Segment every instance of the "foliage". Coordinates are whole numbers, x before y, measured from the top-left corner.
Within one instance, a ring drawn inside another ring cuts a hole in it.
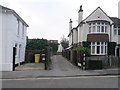
[[[60,42],[63,48],[66,49],[69,45],[69,41],[63,36]]]
[[[115,52],[116,42],[108,42],[108,55],[115,55]]]
[[[90,48],[86,47],[77,47],[79,48],[75,48],[74,50],[83,54],[86,54],[86,56],[90,56]]]
[[[89,49],[90,45],[90,42],[86,41],[83,41],[83,47],[88,47]]]
[[[41,50],[48,48],[46,47],[51,47],[54,53],[55,52],[56,52],[58,48],[58,44],[56,43],[49,43],[47,40],[42,38],[43,39],[27,39],[27,43],[26,48],[28,50],[34,50],[34,53],[40,53],[40,51],[43,51]]]
[[[48,45],[48,41],[45,39],[28,39],[28,41],[26,47],[27,50],[40,50],[45,49]]]
[[[58,46],[58,44],[54,43],[49,43],[49,45],[53,50],[53,52],[57,52]]]

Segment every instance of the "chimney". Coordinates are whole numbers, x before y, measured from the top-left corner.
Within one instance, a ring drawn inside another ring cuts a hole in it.
[[[118,17],[120,20],[120,0],[118,3]]]
[[[78,24],[82,21],[83,17],[83,11],[82,6],[81,4],[80,9],[78,12]]]
[[[71,32],[72,28],[72,20],[70,18],[69,27],[69,32]]]

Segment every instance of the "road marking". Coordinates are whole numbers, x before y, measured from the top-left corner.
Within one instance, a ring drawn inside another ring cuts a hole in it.
[[[104,78],[118,78],[118,76],[116,75],[112,76],[86,76],[72,77],[47,77],[33,78],[23,78],[9,79],[0,79],[1,80],[42,80],[55,79],[80,79],[85,78],[83,79],[92,78],[101,78],[99,77]]]

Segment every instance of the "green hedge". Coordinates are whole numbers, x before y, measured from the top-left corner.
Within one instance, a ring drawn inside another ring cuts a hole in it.
[[[108,55],[115,55],[115,48],[117,44],[115,43],[117,42],[108,42]]]

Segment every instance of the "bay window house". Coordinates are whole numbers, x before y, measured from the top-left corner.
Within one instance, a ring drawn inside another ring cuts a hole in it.
[[[113,52],[112,50],[114,56],[120,56],[120,19],[116,17],[111,17],[109,16],[99,7],[92,12],[87,18],[83,19],[83,11],[82,6],[81,4],[80,9],[78,12],[78,25],[76,27],[72,27],[72,21],[70,18],[69,27],[70,27],[68,38],[69,36],[69,48],[68,48],[72,55],[72,52],[74,48],[83,46],[83,42],[89,42],[89,44],[91,56],[104,56],[109,54],[109,48],[111,44],[109,43],[115,43],[115,47]]]

